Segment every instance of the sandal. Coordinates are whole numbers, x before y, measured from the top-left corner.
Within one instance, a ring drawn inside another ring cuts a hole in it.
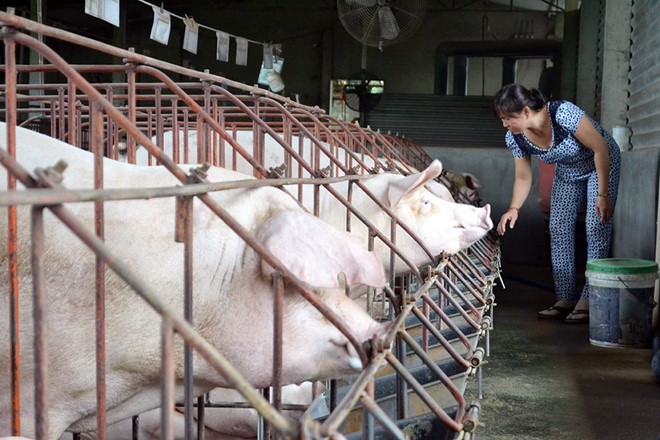
[[[583,323],[589,323],[589,310],[583,309],[574,309],[565,319],[565,323],[576,323],[574,324]]]
[[[538,313],[538,319],[563,319],[572,313],[573,309],[559,306],[552,306],[539,312]]]

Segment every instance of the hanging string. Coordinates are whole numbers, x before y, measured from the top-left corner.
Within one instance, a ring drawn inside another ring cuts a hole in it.
[[[230,37],[237,38],[241,38],[251,43],[256,44],[261,46],[265,46],[268,44],[261,42],[234,35],[227,33]],[[224,31],[207,26],[200,23],[196,23],[199,28],[203,28],[212,31],[214,34],[219,31],[224,33]],[[139,2],[152,7],[163,9],[164,6],[151,3],[145,0],[136,0]],[[189,19],[192,17],[185,17],[175,14],[170,11],[168,11],[170,15],[179,19],[185,23],[187,18]]]

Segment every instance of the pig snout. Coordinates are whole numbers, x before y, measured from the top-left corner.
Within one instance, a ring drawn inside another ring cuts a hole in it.
[[[456,214],[456,218],[459,228],[463,229],[462,236],[466,243],[471,243],[478,240],[486,234],[494,226],[490,216],[491,208],[489,204],[487,204],[483,207],[477,208],[465,206],[466,209],[459,209]]]
[[[374,323],[364,334],[371,336],[362,341],[363,345],[370,343],[374,339],[384,339],[391,327],[392,323],[384,323],[382,324]],[[353,370],[358,371],[362,370],[365,366],[362,362],[358,353],[354,346],[346,340],[345,348],[349,357],[348,364]],[[392,347],[384,347],[388,349]]]
[[[348,326],[350,330],[356,338],[363,346],[374,339],[384,339],[391,328],[392,322],[380,323],[377,322],[367,314],[365,310],[354,301],[342,295],[334,304],[329,303],[335,312],[340,311],[340,316]],[[356,349],[346,336],[332,325],[330,342],[337,348],[338,355],[333,359],[342,374],[354,374],[365,367]]]

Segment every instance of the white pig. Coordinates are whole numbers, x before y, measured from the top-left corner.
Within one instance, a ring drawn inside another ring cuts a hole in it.
[[[365,185],[371,190],[408,225],[422,238],[431,251],[437,255],[444,251],[454,253],[467,247],[480,238],[492,228],[489,204],[482,208],[453,203],[453,199],[448,189],[436,180],[443,168],[438,161],[434,161],[427,169],[410,177],[392,173],[384,173],[364,181]],[[353,203],[385,236],[389,237],[389,219],[381,209],[360,191],[356,189],[353,196]],[[345,228],[345,208],[323,189],[321,193],[320,217],[339,228]],[[397,244],[400,250],[418,266],[429,263],[429,259],[413,241],[399,228],[397,232]],[[272,165],[280,163],[283,156],[277,156],[277,152],[282,152],[282,147],[271,138],[266,137],[266,157],[270,158]],[[389,268],[389,250],[377,240],[377,251],[384,268]],[[368,232],[354,216],[352,222],[352,232],[362,236],[363,243],[367,243]],[[308,187],[303,190],[303,202],[309,210],[313,209],[312,189]],[[239,132],[239,143],[246,147],[252,145],[252,132]],[[170,154],[172,150],[172,132],[167,132],[164,139],[165,151]],[[406,272],[410,269],[397,257],[395,268],[396,273]],[[188,137],[189,147],[195,146],[190,150],[196,152],[196,132],[190,132]],[[331,185],[346,197],[347,191],[347,184],[340,183]],[[289,191],[298,196],[298,186],[290,186]],[[354,290],[351,294],[358,295],[365,290]],[[183,133],[181,133],[180,146],[185,144]],[[251,167],[247,163],[238,161],[247,165],[246,171],[251,173]],[[139,156],[141,149],[138,153],[138,159],[146,160],[146,155]],[[307,148],[306,158],[311,157]],[[432,193],[425,188],[431,189]]]
[[[399,174],[385,173],[379,174],[363,181],[364,185],[407,226],[420,238],[434,256],[445,252],[452,254],[466,248],[484,236],[494,226],[490,217],[490,205],[479,207],[451,202],[440,198],[427,189],[427,185],[440,186],[434,180],[441,174],[442,166],[438,160],[434,160],[428,168],[419,173],[404,176]],[[356,188],[353,192],[352,205],[388,238],[390,235],[390,217],[363,192]],[[346,209],[328,191],[322,190],[320,194],[319,217],[339,228],[345,227],[346,219]],[[407,233],[398,225],[396,232],[396,244],[400,251],[417,267],[430,263],[429,258]],[[368,230],[356,217],[352,215],[351,232],[361,237],[365,243],[368,238]],[[389,265],[389,250],[377,239],[375,250],[386,269]],[[394,269],[397,275],[411,270],[397,256]],[[348,183],[343,182],[330,185],[346,198],[348,191]],[[308,208],[313,206],[312,192],[308,190],[304,194],[303,204]]]
[[[194,321],[196,330],[216,347],[247,381],[258,389],[272,384],[272,285],[267,268],[258,255],[197,199],[194,206]],[[382,264],[353,237],[302,211],[295,201],[276,188],[230,190],[214,193],[212,197],[279,259],[286,260],[288,269],[310,285],[328,287],[317,289],[317,294],[347,325],[360,342],[386,333],[390,326],[375,322],[337,287],[337,274],[345,272],[348,284],[383,285]],[[66,429],[85,431],[96,429],[94,340],[95,336],[94,255],[47,211],[44,279],[47,298],[46,328],[49,365],[49,439],[58,439]],[[106,278],[107,402],[108,424],[159,406],[160,344],[161,318],[116,275],[108,269]],[[182,244],[174,242],[174,201],[168,198],[105,204],[105,240],[116,256],[129,263],[133,272],[177,310],[182,310],[183,263]],[[361,366],[348,339],[286,283],[284,298],[284,355],[281,380],[286,384],[356,373]],[[33,365],[32,284],[30,266],[29,207],[19,208],[19,236],[21,399],[21,420],[23,435],[33,436],[34,369]],[[91,188],[93,155],[32,131],[17,128],[17,161],[31,168],[48,166],[63,158],[69,163],[62,184],[69,188]],[[162,167],[140,167],[109,160],[104,161],[105,187],[170,187],[180,183]],[[1,325],[0,338],[0,435],[9,435],[9,326]],[[196,353],[194,361],[195,391],[197,395],[229,384]],[[75,203],[66,207],[90,229],[94,219],[92,205]],[[210,181],[242,180],[249,177],[214,167],[208,172]],[[0,281],[0,316],[9,316],[7,276]],[[176,380],[182,381],[181,341],[177,338]],[[0,238],[1,259],[6,267],[7,234]],[[7,212],[0,214],[0,230],[7,230]],[[0,123],[0,147],[5,148],[5,125]],[[2,169],[0,181],[4,188],[7,173]],[[333,285],[322,284],[332,279]]]
[[[466,248],[484,236],[493,226],[490,216],[490,205],[478,207],[455,203],[448,189],[436,181],[442,170],[442,164],[435,159],[425,170],[406,176],[396,173],[382,173],[364,181],[365,185],[409,227],[423,240],[430,251],[437,255],[444,251],[452,254]],[[355,189],[352,204],[385,235],[389,237],[389,219],[381,209],[360,191]],[[325,190],[321,190],[320,217],[341,230],[345,228],[345,208]],[[429,258],[402,228],[397,228],[397,246],[417,266],[430,263]],[[279,164],[283,159],[281,146],[267,135],[265,149],[266,157],[273,164]],[[302,189],[297,186],[286,187],[295,198],[301,190],[303,203],[308,210],[313,211],[313,189],[307,184]],[[478,188],[471,189],[472,185],[481,185],[477,179],[448,172],[449,176],[460,176],[466,183],[460,187],[468,197],[478,197]],[[362,237],[363,243],[367,242],[368,230],[353,216],[352,232]],[[377,252],[385,268],[389,268],[389,250],[377,239]],[[238,142],[244,146],[252,145],[252,132],[239,131]],[[330,185],[346,197],[348,192],[348,184],[344,182]],[[164,141],[166,154],[172,151],[172,132],[167,132]],[[395,267],[396,274],[411,270],[397,257]],[[196,151],[196,132],[190,131],[188,135],[189,149]],[[243,172],[252,173],[252,167],[241,158],[243,164],[248,167]],[[180,132],[180,145],[184,145],[183,132]],[[321,161],[321,167],[328,162]],[[306,158],[312,154],[308,150]],[[337,156],[343,158],[342,153]]]

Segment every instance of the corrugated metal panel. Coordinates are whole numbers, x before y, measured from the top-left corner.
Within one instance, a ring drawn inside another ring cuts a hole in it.
[[[395,94],[384,94],[376,107],[367,114],[367,122],[372,129],[404,135],[422,146],[435,147],[492,147],[501,148],[504,144],[505,131],[499,119],[494,116],[492,110],[492,97]]]
[[[633,148],[654,147],[660,147],[660,34],[658,30],[660,26],[660,3],[655,0],[633,1],[631,58],[629,78],[628,123],[632,131],[631,143]]]

